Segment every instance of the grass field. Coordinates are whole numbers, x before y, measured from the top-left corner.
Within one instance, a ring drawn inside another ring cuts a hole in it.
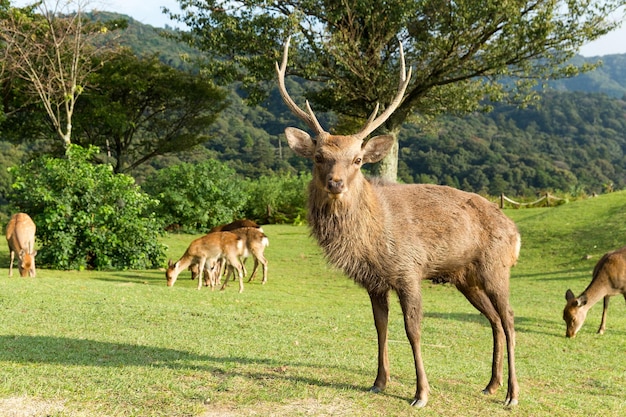
[[[376,340],[367,293],[326,264],[304,226],[264,226],[270,239],[268,284],[247,283],[241,295],[233,283],[224,291],[196,290],[187,272],[181,275],[173,288],[166,288],[163,271],[83,272],[38,269],[37,278],[7,277],[8,257],[5,244],[0,249],[0,333],[0,417],[31,416],[399,416],[626,416],[626,306],[622,297],[612,298],[606,335],[596,335],[602,308],[600,303],[593,308],[577,338],[566,340],[562,311],[567,287],[579,295],[590,281],[593,266],[604,252],[626,245],[626,192],[619,192],[547,209],[506,210],[521,229],[523,245],[519,263],[511,273],[511,301],[516,314],[518,378],[521,386],[520,405],[510,410],[502,406],[507,387],[490,397],[480,393],[490,378],[491,331],[487,321],[451,286],[424,283],[423,353],[432,391],[427,408],[417,410],[408,406],[416,387],[414,369],[398,303],[392,303],[390,330],[391,383],[383,394],[367,393],[376,372]],[[180,257],[193,236],[173,234],[164,239],[172,259]]]

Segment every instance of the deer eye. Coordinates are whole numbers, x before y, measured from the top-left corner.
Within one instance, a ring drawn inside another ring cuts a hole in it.
[[[362,158],[359,157],[354,160],[354,164],[359,165],[361,165],[362,161]]]
[[[321,163],[325,160],[323,158],[320,154],[316,154],[314,157],[314,161],[317,163]]]

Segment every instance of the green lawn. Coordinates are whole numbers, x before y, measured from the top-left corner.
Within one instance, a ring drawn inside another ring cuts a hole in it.
[[[518,376],[521,387],[519,407],[504,409],[505,386],[493,397],[479,393],[489,380],[491,359],[491,331],[487,321],[452,287],[424,282],[423,354],[432,392],[426,408],[418,410],[408,406],[416,387],[413,364],[398,303],[392,303],[390,335],[391,384],[383,394],[367,393],[376,372],[376,340],[367,293],[326,264],[304,226],[263,226],[270,239],[268,284],[247,283],[241,295],[233,282],[225,291],[196,290],[187,272],[181,275],[173,288],[166,287],[164,271],[81,272],[38,269],[37,278],[8,277],[7,245],[0,245],[0,334],[0,416],[408,416],[626,416],[626,306],[622,297],[612,298],[606,335],[596,335],[602,308],[600,302],[591,311],[577,339],[567,340],[561,315],[567,287],[578,295],[590,281],[593,266],[604,252],[626,244],[626,192],[620,192],[546,209],[506,210],[522,231],[522,253],[511,279],[511,301],[516,315]],[[194,236],[172,235],[165,238],[171,258],[178,259]]]

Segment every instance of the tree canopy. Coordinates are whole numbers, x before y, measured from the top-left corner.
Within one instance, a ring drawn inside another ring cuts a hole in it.
[[[83,146],[96,145],[105,153],[107,162],[112,163],[116,172],[128,172],[158,155],[174,152],[180,152],[205,142],[209,139],[209,129],[226,105],[226,92],[217,87],[204,75],[175,69],[159,61],[158,56],[138,57],[127,49],[114,52],[103,60],[98,71],[90,75],[89,84],[77,108],[75,143]]]
[[[0,3],[0,49],[3,55],[1,77],[3,84],[11,84],[20,79],[21,91],[35,100],[25,100],[21,103],[28,105],[36,101],[45,110],[50,126],[66,147],[71,143],[73,115],[78,98],[84,90],[87,77],[95,69],[91,58],[107,46],[103,43],[98,47],[95,39],[108,31],[109,27],[88,19],[84,16],[84,8],[89,1],[83,0],[62,1],[58,0],[43,0],[22,8],[14,8],[7,2]],[[111,27],[116,27],[115,22],[109,22]]]
[[[394,0],[381,3],[377,0],[351,0],[343,1],[299,0],[279,1],[179,0],[182,13],[169,13],[172,18],[186,24],[191,30],[180,34],[181,39],[207,53],[207,67],[224,83],[240,81],[253,100],[261,99],[273,83],[266,82],[275,78],[274,63],[278,59],[287,36],[293,36],[296,45],[288,70],[290,74],[317,82],[306,91],[306,96],[319,110],[332,110],[342,117],[335,128],[339,134],[355,131],[355,123],[362,123],[379,101],[384,106],[396,91],[399,43],[404,46],[407,63],[413,67],[413,78],[401,105],[382,128],[396,136],[401,125],[412,115],[427,117],[443,113],[465,113],[484,107],[485,99],[496,102],[510,97],[524,103],[535,97],[532,88],[539,81],[569,76],[594,67],[566,65],[582,45],[603,35],[617,27],[619,22],[611,20],[610,14],[624,4],[624,0],[585,0],[576,2],[561,0],[482,1],[468,0]],[[397,147],[386,160],[383,176],[396,178]]]

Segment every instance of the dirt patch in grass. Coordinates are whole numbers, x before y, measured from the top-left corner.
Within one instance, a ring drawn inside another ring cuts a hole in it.
[[[344,401],[334,401],[331,403],[323,403],[315,399],[305,399],[286,404],[279,405],[266,403],[245,408],[241,407],[215,406],[207,405],[207,410],[199,416],[202,417],[248,417],[257,416],[280,417],[310,416],[321,417],[345,417],[354,416],[358,414],[352,407],[351,403]]]
[[[53,415],[64,411],[64,401],[47,401],[25,396],[13,397],[0,399],[0,415],[3,417],[41,417]]]

